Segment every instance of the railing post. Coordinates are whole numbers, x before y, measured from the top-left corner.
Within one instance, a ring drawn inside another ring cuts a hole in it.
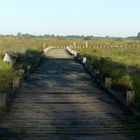
[[[97,77],[100,73],[101,72],[97,69],[95,70],[94,71],[94,72]]]
[[[87,61],[87,58],[85,57],[83,57],[83,61],[82,61],[84,65]]]
[[[19,74],[21,79],[23,79],[24,75],[24,69],[19,69]]]
[[[106,78],[105,79],[105,88],[111,88],[112,78],[108,77]]]
[[[88,48],[88,41],[85,41],[85,47]]]
[[[20,77],[16,77],[18,78],[14,78],[13,81],[13,88],[14,92],[19,93],[20,85]]]
[[[127,95],[126,93],[127,97],[127,106],[132,106],[130,105],[134,104],[135,96],[135,92],[133,91],[127,91]]]
[[[73,47],[76,47],[76,42],[74,40],[73,45]]]
[[[43,43],[43,49],[45,49],[46,45],[47,44]]]
[[[27,68],[27,73],[30,74],[31,70],[31,65],[28,65]],[[37,64],[38,63],[34,64],[37,65]]]
[[[5,110],[6,110],[6,94],[0,94],[0,109]]]
[[[14,78],[13,81],[13,90],[15,90],[16,86],[16,78]]]

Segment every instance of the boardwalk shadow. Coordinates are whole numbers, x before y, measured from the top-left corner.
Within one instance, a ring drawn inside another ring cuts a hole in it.
[[[73,59],[62,59],[58,58],[60,59],[46,59],[33,75],[27,80],[26,84],[28,88],[29,89],[33,90],[35,87],[37,92],[41,92],[46,91],[50,92],[56,90],[62,92],[62,90],[65,91],[67,87],[70,91],[77,91],[78,89],[79,93],[81,90],[82,92],[91,91],[93,90],[92,81],[92,80],[89,75],[87,75],[84,71],[82,66],[74,61]]]
[[[22,140],[20,136],[10,129],[6,128],[1,128],[0,126],[0,140]]]

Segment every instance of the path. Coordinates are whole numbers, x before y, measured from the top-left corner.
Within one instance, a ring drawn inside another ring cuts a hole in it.
[[[131,115],[128,114],[123,107],[107,94],[102,91],[96,87],[93,82],[91,77],[86,74],[82,66],[74,61],[63,49],[55,50],[48,52],[49,59],[47,59],[42,63],[40,68],[32,75],[29,80],[24,83],[22,87],[21,92],[15,100],[7,114],[5,119],[0,123],[0,140],[5,138],[12,140],[52,140],[124,140],[133,139],[131,140],[140,139],[137,137],[133,137],[138,134],[140,123],[136,122]]]

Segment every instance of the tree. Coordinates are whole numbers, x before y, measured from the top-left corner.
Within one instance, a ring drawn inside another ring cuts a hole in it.
[[[137,35],[137,39],[140,40],[140,31]]]
[[[84,37],[84,40],[92,40],[92,37],[91,36],[88,36]]]

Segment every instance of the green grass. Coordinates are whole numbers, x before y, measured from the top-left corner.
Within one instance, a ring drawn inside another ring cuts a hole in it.
[[[13,69],[12,65],[11,65],[0,60],[0,94],[6,93],[6,92],[10,91],[11,85],[12,87],[12,81],[14,77],[15,73],[14,69]]]
[[[9,38],[5,38],[1,39],[0,37],[0,94],[6,93],[10,91],[12,87],[13,78],[18,76],[21,74],[17,71],[22,68],[25,72],[27,72],[27,68],[29,65],[33,68],[39,61],[41,57],[42,59],[42,47],[40,42],[40,45],[37,41],[33,40],[29,40]],[[4,56],[5,52],[11,52],[19,56],[18,60],[17,60],[16,64],[12,65],[6,62],[3,62],[2,60]],[[22,67],[21,66],[22,64]]]
[[[27,50],[23,53],[18,53],[19,58],[18,59],[16,63],[16,64],[13,65],[6,62],[3,62],[1,58],[0,61],[0,94],[6,93],[10,91],[12,87],[13,78],[21,75],[21,72],[20,74],[19,69],[23,69],[25,73],[27,72],[28,68],[29,65],[32,70],[35,68],[36,64],[38,64],[41,58],[43,57],[42,54],[41,50],[35,50],[29,49],[31,50]]]
[[[122,91],[122,92],[126,93],[126,91],[130,90],[134,90],[136,94],[135,105],[135,107],[139,109],[140,111],[140,48],[115,48],[111,49],[77,49],[80,53],[82,56],[86,56],[88,60],[88,63],[92,64],[93,68],[100,71],[100,75],[99,78],[103,81],[105,77],[111,77],[112,79],[112,87],[116,90]]]

